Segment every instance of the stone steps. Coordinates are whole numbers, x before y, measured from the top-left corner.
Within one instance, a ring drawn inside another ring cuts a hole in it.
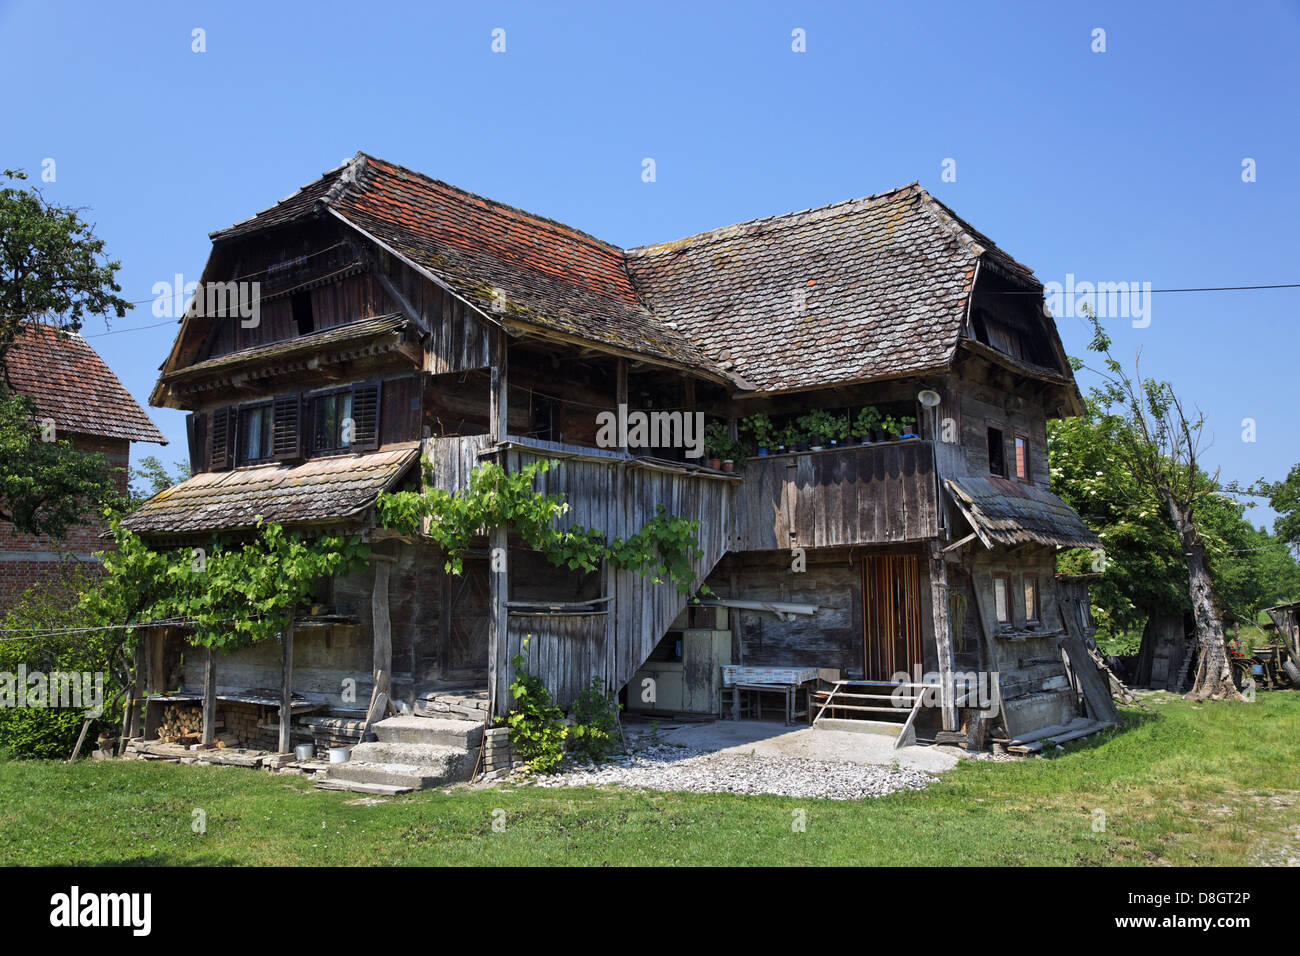
[[[470,749],[477,749],[482,739],[483,724],[469,720],[404,715],[387,718],[372,725],[371,730],[381,743],[433,744]]]
[[[402,715],[380,721],[370,727],[377,739],[353,746],[348,762],[330,765],[326,779],[316,785],[324,789],[343,789],[366,793],[391,792],[372,788],[390,788],[393,793],[432,788],[471,779],[483,738],[484,724],[478,721],[460,719],[448,716],[429,717]]]

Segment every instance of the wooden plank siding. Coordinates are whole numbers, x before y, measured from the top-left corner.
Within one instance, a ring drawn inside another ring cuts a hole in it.
[[[768,551],[789,549],[793,540],[809,549],[918,542],[937,535],[939,502],[932,443],[916,441],[845,447],[832,452],[750,459],[739,483],[708,474],[683,472],[613,452],[556,443],[512,440],[499,451],[511,472],[547,456],[554,464],[535,481],[539,493],[560,495],[570,506],[556,524],[600,529],[610,537],[627,537],[643,527],[662,503],[669,514],[699,520],[703,558],[695,563],[702,580],[728,551]],[[606,615],[509,613],[503,642],[495,650],[491,669],[498,708],[508,699],[512,657],[520,653],[524,636],[533,635],[526,654],[531,672],[539,674],[564,706],[597,675],[615,691],[631,679],[687,603],[672,584],[655,582],[634,571],[602,569],[602,593],[613,597]],[[433,439],[428,444],[435,486],[450,491],[465,487],[476,464],[498,447],[486,435]]]
[[[923,541],[938,534],[940,507],[933,446],[929,441],[908,441],[872,445],[850,446],[829,451],[754,458],[746,462],[743,485],[738,492],[740,551],[786,550],[794,546],[817,548]]]

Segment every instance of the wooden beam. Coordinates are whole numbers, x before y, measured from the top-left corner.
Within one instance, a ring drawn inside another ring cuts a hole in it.
[[[507,365],[508,346],[506,334],[500,330],[491,330],[491,359],[489,397],[489,435],[493,442],[504,441],[508,434],[508,388]]]
[[[629,399],[628,361],[621,357],[616,360],[616,379],[615,398],[616,406],[627,407]],[[619,450],[627,451],[626,445],[619,445]]]
[[[375,694],[382,692],[391,698],[391,686],[380,686],[381,681],[387,685],[392,671],[392,641],[388,594],[391,563],[384,561],[374,562],[374,583],[372,593],[373,670],[383,675],[376,680]]]
[[[931,541],[930,582],[933,620],[940,680],[940,697],[942,712],[943,730],[957,730],[957,711],[954,698],[953,674],[955,669],[951,628],[948,611],[948,595],[947,566],[937,541]]]
[[[204,693],[202,707],[202,730],[200,743],[204,746],[210,746],[214,743],[215,735],[216,679],[214,661],[214,650],[208,646],[205,650]]]
[[[292,689],[294,624],[292,620],[282,635],[282,673],[281,702],[279,722],[278,753],[287,753],[291,750],[290,739],[292,712]]]
[[[509,667],[511,655],[508,645],[508,610],[506,606],[509,595],[508,546],[508,530],[504,527],[496,527],[490,531],[489,566],[489,674],[493,713],[502,717],[509,708]]]

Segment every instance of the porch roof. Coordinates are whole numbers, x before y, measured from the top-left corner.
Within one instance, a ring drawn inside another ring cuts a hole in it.
[[[198,474],[151,497],[122,522],[127,529],[147,536],[188,535],[204,532],[245,530],[255,527],[259,517],[265,521],[296,525],[356,523],[380,492],[392,488],[419,456],[415,445],[372,452],[311,460],[291,465],[272,463],[234,470]]]
[[[991,543],[1011,546],[1032,543],[1060,547],[1095,547],[1101,544],[1096,535],[1064,501],[1046,490],[1000,476],[949,478],[946,483],[963,514],[986,545]]]

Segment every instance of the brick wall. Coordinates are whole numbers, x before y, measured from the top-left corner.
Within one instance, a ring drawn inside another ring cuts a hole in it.
[[[68,559],[96,566],[92,554],[111,545],[111,541],[99,536],[108,529],[106,523],[97,517],[87,523],[71,527],[64,539],[56,540],[44,535],[19,534],[9,522],[0,521],[0,615],[8,610],[23,592],[58,572],[63,562]],[[128,480],[129,440],[71,435],[68,439],[74,448],[82,451],[103,453],[119,493],[126,494]]]

